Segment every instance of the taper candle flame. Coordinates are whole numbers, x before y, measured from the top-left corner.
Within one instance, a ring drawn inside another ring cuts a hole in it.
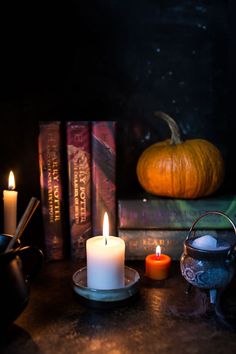
[[[17,199],[18,193],[15,189],[15,180],[14,175],[12,171],[10,171],[8,181],[8,189],[3,191],[4,213],[4,233],[12,235],[14,235],[16,230],[17,218]]]
[[[15,188],[15,180],[14,175],[12,171],[11,170],[9,174],[8,185],[8,189],[10,190],[14,190]]]
[[[103,226],[103,236],[105,241],[105,245],[107,245],[109,234],[109,221],[107,212],[104,213]]]

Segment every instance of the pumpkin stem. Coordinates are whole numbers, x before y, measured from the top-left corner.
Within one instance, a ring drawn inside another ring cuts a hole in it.
[[[170,116],[163,112],[159,111],[155,112],[154,111],[154,115],[159,118],[163,119],[168,125],[171,131],[171,139],[170,144],[172,144],[174,145],[182,143],[182,141],[180,137],[180,131],[178,126],[174,119],[170,117]]]

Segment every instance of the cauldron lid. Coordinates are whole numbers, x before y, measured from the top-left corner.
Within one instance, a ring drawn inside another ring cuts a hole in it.
[[[233,221],[224,213],[220,211],[207,211],[198,217],[193,223],[190,229],[187,237],[184,243],[184,252],[187,254],[197,258],[211,259],[211,260],[215,259],[216,260],[221,259],[219,258],[225,259],[231,256],[236,244],[235,241],[233,245],[226,241],[222,239],[216,241],[220,247],[213,248],[205,250],[201,248],[197,248],[192,245],[192,242],[198,237],[194,236],[197,229],[194,229],[197,223],[203,218],[210,215],[215,214],[223,217],[227,219],[231,225],[234,231],[236,237],[236,227]]]
[[[220,245],[214,249],[210,249],[206,250],[205,249],[197,248],[192,245],[193,241],[199,237],[193,237],[189,239],[186,239],[184,243],[184,247],[185,253],[193,257],[200,258],[215,260],[219,260],[220,258],[225,259],[232,253],[234,247],[229,243],[227,241],[223,240],[220,241]]]

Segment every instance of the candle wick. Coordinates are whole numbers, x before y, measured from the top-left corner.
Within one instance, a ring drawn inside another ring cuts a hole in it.
[[[107,244],[107,236],[105,236],[105,247]]]

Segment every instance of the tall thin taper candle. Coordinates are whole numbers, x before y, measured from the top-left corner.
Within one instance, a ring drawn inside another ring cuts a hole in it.
[[[4,190],[3,192],[4,208],[4,233],[7,234],[14,235],[16,230],[17,218],[17,198],[18,192],[14,190],[15,188],[15,182],[14,175],[12,171],[10,171],[8,183],[8,190]]]

